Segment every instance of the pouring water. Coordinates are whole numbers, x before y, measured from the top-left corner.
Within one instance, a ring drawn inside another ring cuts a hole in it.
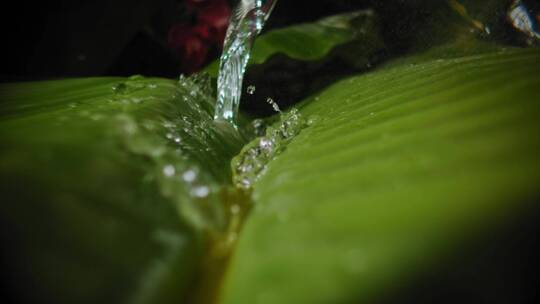
[[[224,44],[223,52],[221,56],[217,90],[217,100],[214,118],[216,122],[226,122],[230,124],[234,127],[236,126],[238,110],[242,91],[242,82],[245,71],[256,36],[260,33],[274,6],[277,0],[241,0],[235,9],[231,17]]]

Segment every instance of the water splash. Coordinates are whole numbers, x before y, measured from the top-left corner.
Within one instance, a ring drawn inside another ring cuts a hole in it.
[[[155,93],[156,80],[135,76],[112,87],[113,95],[111,102],[118,106],[117,111],[111,120],[111,130],[115,130],[122,143],[124,150],[130,154],[144,160],[150,169],[146,180],[155,182],[162,196],[174,204],[181,218],[194,229],[218,235],[227,234],[230,220],[229,207],[223,203],[223,192],[231,178],[229,163],[231,158],[238,153],[245,142],[223,133],[214,123],[213,116],[215,99],[209,75],[200,74],[187,77],[182,76],[175,82],[160,81],[161,90]],[[154,100],[147,98],[158,94]]]
[[[247,190],[252,189],[253,185],[264,173],[269,162],[282,152],[290,141],[309,125],[309,121],[306,121],[294,107],[291,111],[280,115],[280,123],[275,126],[268,127],[264,135],[256,139],[244,147],[238,156],[234,157],[231,163],[233,178],[233,185],[240,189]]]
[[[224,45],[224,50],[222,54],[221,59],[218,80],[218,88],[217,101],[214,118],[216,120],[222,120],[236,126],[236,119],[242,91],[242,82],[246,67],[249,60],[252,47],[256,37],[260,33],[277,0],[241,0],[234,12],[231,18]]]
[[[250,85],[247,89],[247,93],[250,95],[254,95],[256,91],[256,87],[252,85]]]
[[[270,97],[269,96],[266,100],[267,103],[272,106],[273,110],[278,113],[281,113],[281,111],[278,104]]]

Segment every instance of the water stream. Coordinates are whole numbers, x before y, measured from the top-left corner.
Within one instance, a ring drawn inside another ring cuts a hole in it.
[[[237,116],[242,90],[242,82],[245,71],[256,36],[260,33],[277,0],[240,0],[232,15],[224,44],[224,49],[221,57],[218,81],[217,103],[216,103],[214,119],[225,121],[235,126],[237,122]]]

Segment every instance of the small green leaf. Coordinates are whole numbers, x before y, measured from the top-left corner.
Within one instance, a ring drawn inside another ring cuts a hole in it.
[[[378,38],[377,21],[373,12],[369,10],[366,10],[328,17],[313,23],[308,23],[296,25],[280,29],[272,30],[260,36],[256,41],[251,55],[250,64],[262,64],[273,55],[278,54],[283,54],[293,59],[306,60],[313,60],[320,59],[329,54],[332,49],[339,45],[346,43],[355,39],[363,39],[363,44],[373,47],[372,44],[380,44]],[[213,76],[218,76],[219,61],[215,61],[205,70]]]

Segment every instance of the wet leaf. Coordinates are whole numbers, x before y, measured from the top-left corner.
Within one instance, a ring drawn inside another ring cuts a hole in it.
[[[370,73],[343,80],[304,102],[298,112],[315,122],[295,137],[283,152],[267,165],[265,173],[254,185],[254,207],[242,232],[225,289],[224,303],[346,303],[369,302],[410,278],[461,245],[468,236],[488,231],[498,224],[509,221],[529,205],[522,203],[537,195],[540,181],[540,141],[538,137],[540,108],[540,69],[537,63],[540,58],[539,49],[511,49],[461,56],[420,56],[397,61]]]
[[[129,79],[105,78],[53,81],[2,85],[0,89],[1,108],[0,133],[0,173],[2,200],[0,205],[1,239],[3,246],[3,276],[10,285],[13,298],[23,302],[75,303],[182,303],[195,293],[194,279],[201,273],[200,265],[206,254],[208,234],[219,233],[227,223],[222,204],[216,204],[222,187],[230,180],[228,161],[241,148],[241,141],[219,130],[212,122],[213,99],[210,88],[202,79],[182,79],[178,82],[171,80],[134,77]]]

